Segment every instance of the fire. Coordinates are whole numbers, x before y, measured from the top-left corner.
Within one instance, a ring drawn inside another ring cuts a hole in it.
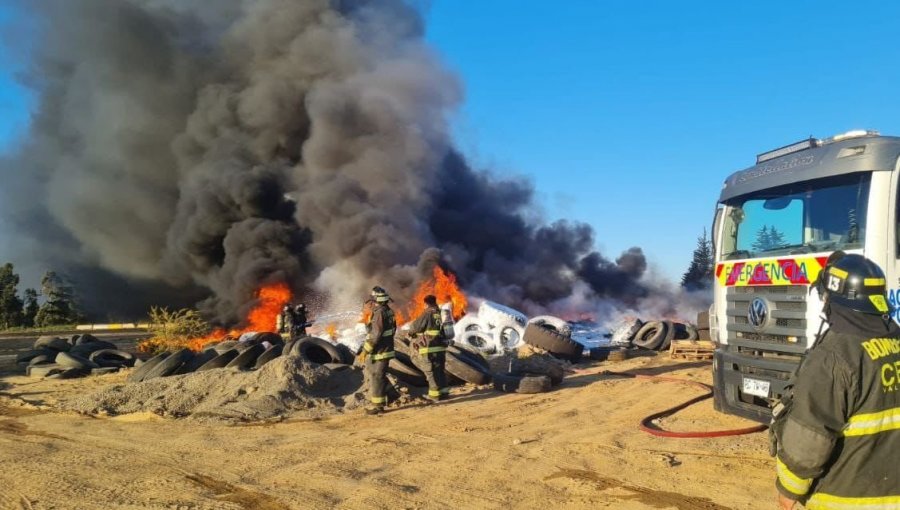
[[[337,339],[337,325],[334,323],[330,323],[326,325],[325,329],[326,335],[330,337],[333,341]]]
[[[424,311],[425,307],[423,300],[429,294],[434,295],[437,299],[439,305],[450,302],[452,306],[454,320],[461,318],[466,312],[468,301],[465,295],[457,283],[455,275],[444,271],[440,266],[435,266],[432,274],[432,278],[421,283],[405,313],[400,312],[396,313],[398,325],[412,320]]]
[[[291,301],[292,295],[290,288],[284,283],[277,283],[262,286],[256,293],[258,302],[248,314],[244,326],[240,328],[228,330],[218,329],[203,337],[190,340],[187,345],[190,349],[198,351],[208,344],[220,341],[227,336],[237,338],[243,333],[256,331],[263,332],[275,332],[277,317],[281,312],[283,306]]]

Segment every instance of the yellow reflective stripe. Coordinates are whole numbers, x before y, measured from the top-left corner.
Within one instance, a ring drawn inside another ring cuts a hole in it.
[[[439,330],[426,330],[424,333],[425,335],[436,336],[440,334],[442,332]]]
[[[900,408],[896,408],[880,412],[863,414],[851,416],[843,430],[844,437],[870,435],[900,429]]]
[[[812,479],[805,479],[801,478],[790,471],[780,458],[776,458],[777,476],[783,487],[795,495],[802,496],[808,492],[812,483]]]
[[[438,397],[441,395],[441,391],[439,390],[430,390],[429,389],[428,394],[430,397]]]
[[[822,509],[827,510],[860,509],[870,510],[895,509],[900,508],[900,496],[866,497],[842,497],[821,493],[815,493],[805,504],[805,508],[812,510]]]
[[[372,398],[371,396],[371,402],[375,404],[382,404],[386,403],[387,399],[386,397],[377,397],[373,396]]]
[[[384,331],[381,336],[383,337],[387,337],[393,335],[395,331],[395,329],[390,329]]]
[[[432,353],[445,352],[448,348],[444,346],[437,346],[435,347],[428,347],[420,348],[419,350],[419,354],[428,354]]]
[[[373,351],[374,347],[368,343],[364,343],[364,350],[369,353],[370,353]]]
[[[864,281],[864,286],[881,286],[886,284],[885,279],[881,278],[865,278]]]
[[[395,356],[395,352],[393,351],[389,351],[384,353],[376,354],[371,356],[372,360],[377,361],[394,358]]]
[[[831,274],[840,278],[842,278],[846,279],[848,276],[848,272],[845,271],[837,268],[832,267],[828,270]]]

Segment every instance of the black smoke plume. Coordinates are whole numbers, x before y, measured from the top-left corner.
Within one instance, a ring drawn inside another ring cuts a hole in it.
[[[534,189],[524,180],[500,180],[471,167],[449,139],[448,119],[462,98],[461,85],[424,41],[422,14],[401,0],[113,0],[42,0],[20,4],[41,26],[25,79],[39,100],[29,136],[14,156],[0,164],[0,208],[18,241],[7,247],[13,258],[93,277],[98,286],[83,293],[94,310],[144,306],[149,299],[170,301],[207,294],[201,308],[221,323],[237,323],[262,283],[286,281],[299,293],[330,292],[334,301],[358,302],[365,289],[377,283],[389,289],[398,301],[410,296],[420,276],[437,262],[453,270],[471,293],[534,309],[567,298],[579,287],[596,297],[616,299],[630,305],[648,293],[640,280],[647,266],[640,249],[634,247],[612,262],[594,250],[594,231],[582,223],[534,221]]]

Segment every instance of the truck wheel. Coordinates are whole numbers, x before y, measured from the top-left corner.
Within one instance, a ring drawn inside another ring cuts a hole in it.
[[[345,357],[337,347],[337,346],[323,339],[315,337],[303,337],[292,347],[302,358],[310,362],[318,364],[335,363],[344,363]]]
[[[663,321],[666,327],[666,334],[662,343],[657,350],[661,351],[665,351],[669,349],[672,341],[675,337],[677,330],[676,326],[674,322],[669,320]]]
[[[410,358],[405,354],[401,352],[395,351],[395,357],[389,360],[388,369],[388,373],[392,374],[399,380],[411,386],[418,387],[427,387],[427,381],[423,373],[415,367]]]
[[[654,350],[658,349],[665,339],[668,332],[665,323],[657,321],[646,322],[634,337],[633,344],[638,347],[649,350]]]
[[[491,380],[490,374],[481,365],[464,355],[460,355],[447,350],[445,360],[445,371],[449,374],[470,384],[481,385],[490,384]]]
[[[583,345],[554,331],[530,323],[525,329],[524,334],[524,341],[528,344],[540,348],[549,352],[556,357],[568,360],[574,363],[579,361],[583,353],[584,349]]]
[[[265,346],[260,343],[256,343],[251,346],[242,352],[227,364],[225,368],[236,368],[240,370],[244,370],[253,366],[261,354],[266,350]]]
[[[92,361],[75,353],[61,352],[56,355],[56,363],[64,367],[82,369],[88,369],[99,368],[99,365]]]
[[[531,394],[546,392],[551,389],[551,382],[550,378],[544,375],[518,375],[506,373],[508,374],[493,374],[493,380],[494,388],[499,391],[512,393]]]
[[[571,337],[572,331],[571,325],[567,321],[554,316],[545,315],[534,317],[528,320],[528,324],[533,324],[555,331],[560,334],[567,337]]]

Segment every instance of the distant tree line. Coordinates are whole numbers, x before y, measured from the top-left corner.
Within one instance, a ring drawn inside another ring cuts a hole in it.
[[[0,267],[0,330],[18,327],[45,327],[59,325],[74,324],[79,320],[80,314],[76,305],[74,288],[63,278],[53,271],[48,271],[42,276],[40,292],[32,288],[26,288],[20,299],[18,289],[20,278],[11,262]]]

